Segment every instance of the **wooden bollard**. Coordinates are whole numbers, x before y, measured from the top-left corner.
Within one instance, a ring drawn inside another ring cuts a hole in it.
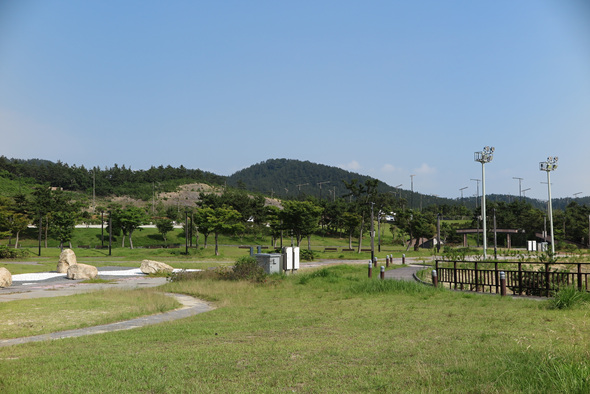
[[[380,271],[380,279],[383,280],[385,279],[385,267],[383,266],[381,266]]]
[[[389,267],[390,262],[390,258],[388,254],[386,257],[386,267]]]
[[[372,278],[372,262],[369,262],[368,267],[368,278]]]
[[[402,254],[402,265],[405,265],[405,254]]]
[[[498,274],[500,274],[500,292],[501,296],[506,296],[506,275],[504,271],[502,271]]]
[[[377,267],[377,257],[374,257],[373,260],[373,266],[376,267]]]
[[[438,279],[436,270],[432,270],[432,282],[434,287],[438,287]]]

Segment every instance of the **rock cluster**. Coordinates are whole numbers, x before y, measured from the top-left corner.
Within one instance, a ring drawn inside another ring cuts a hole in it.
[[[61,252],[58,263],[57,268],[57,273],[67,273],[69,267],[77,264],[76,256],[73,250],[69,249],[66,249]]]
[[[98,271],[96,267],[90,265],[77,263],[77,259],[75,254],[73,250],[69,249],[65,249],[60,255],[57,267],[57,273],[66,273],[66,278],[76,280],[93,279],[98,276]]]
[[[140,269],[143,273],[148,274],[153,274],[163,272],[168,273],[173,271],[173,267],[167,264],[160,262],[149,260],[143,260],[141,264]]]
[[[4,268],[5,267],[0,267],[0,288],[5,287],[10,287],[12,284],[12,276],[8,269]]]

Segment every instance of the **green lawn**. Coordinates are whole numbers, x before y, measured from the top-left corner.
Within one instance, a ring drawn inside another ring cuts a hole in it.
[[[289,277],[273,277],[263,284],[206,280],[169,283],[162,290],[189,294],[215,300],[216,310],[186,319],[128,331],[78,338],[0,348],[0,392],[331,392],[542,392],[590,392],[590,328],[587,323],[588,306],[567,310],[546,309],[546,302],[461,293],[427,287],[413,283],[367,279],[364,266],[334,266],[316,271],[305,271]]]

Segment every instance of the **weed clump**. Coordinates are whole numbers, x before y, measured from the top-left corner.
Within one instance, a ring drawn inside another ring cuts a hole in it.
[[[208,270],[196,272],[181,271],[175,272],[169,275],[168,279],[170,282],[174,282],[194,280],[202,280],[206,279],[213,280],[225,280],[236,281],[243,280],[258,283],[266,282],[267,275],[262,267],[258,265],[256,258],[249,256],[243,256],[238,259],[232,268],[222,267],[212,270]]]
[[[553,298],[548,301],[548,309],[572,309],[588,303],[590,302],[590,293],[578,291],[575,287],[569,286],[558,291]]]

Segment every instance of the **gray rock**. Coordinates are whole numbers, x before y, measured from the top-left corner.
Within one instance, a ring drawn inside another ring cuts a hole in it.
[[[60,255],[57,267],[57,272],[60,273],[67,273],[69,267],[77,264],[77,261],[76,256],[73,250],[69,249],[64,249],[62,253]]]
[[[140,269],[143,273],[148,274],[154,274],[160,272],[172,272],[174,268],[167,264],[160,262],[149,260],[143,260],[141,264]]]
[[[76,280],[83,279],[95,279],[98,275],[98,271],[96,267],[90,265],[84,264],[78,264],[72,265],[67,269],[67,278]]]
[[[8,269],[4,268],[5,267],[0,267],[0,288],[5,287],[10,287],[12,284],[12,276]]]

